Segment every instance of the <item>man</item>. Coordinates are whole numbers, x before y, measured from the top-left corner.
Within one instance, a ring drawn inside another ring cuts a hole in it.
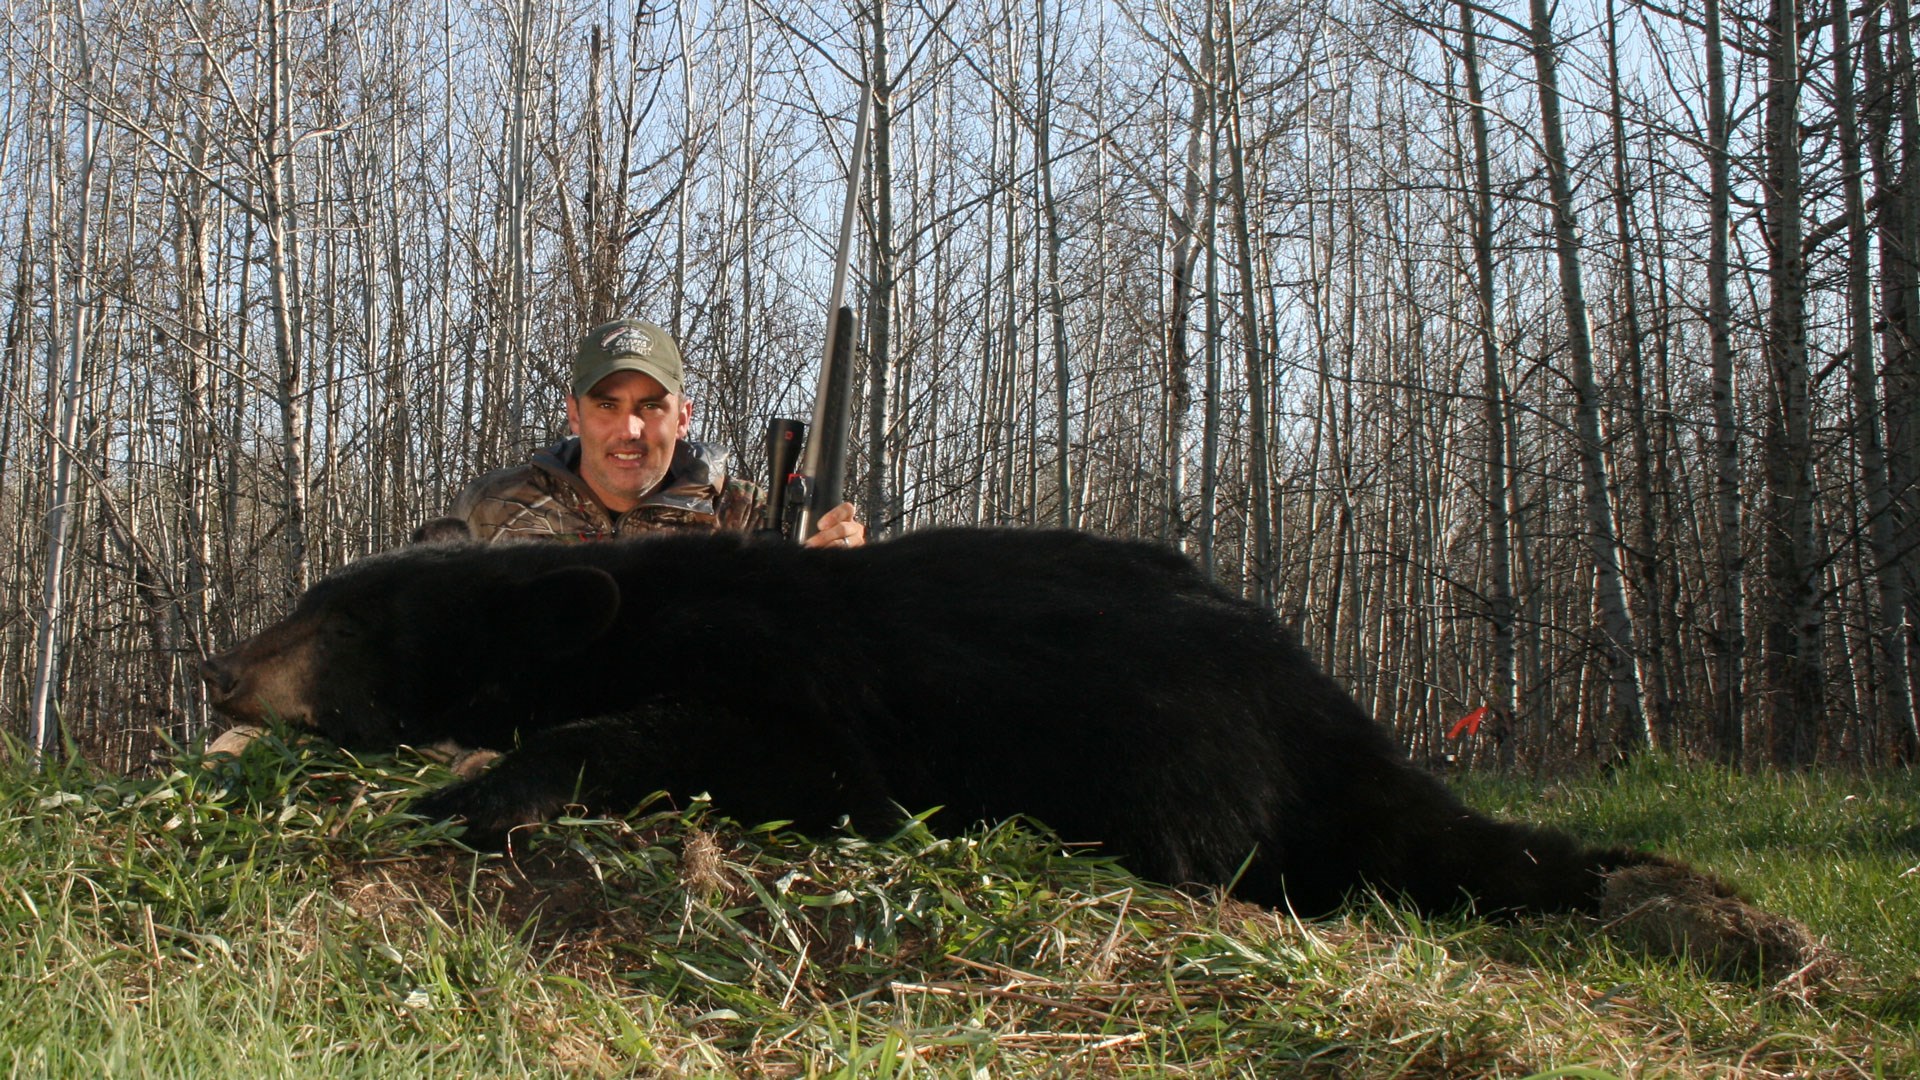
[[[765,499],[759,487],[728,475],[726,450],[687,439],[693,408],[684,394],[684,374],[678,346],[662,328],[639,319],[620,319],[593,329],[581,341],[573,361],[567,411],[572,437],[534,454],[527,463],[489,473],[474,481],[457,500],[451,516],[463,520],[475,538],[489,542],[514,539],[600,540],[668,529],[752,531],[765,525]],[[852,505],[844,503],[821,517],[818,530],[806,543],[813,547],[863,545],[865,525],[855,519]]]

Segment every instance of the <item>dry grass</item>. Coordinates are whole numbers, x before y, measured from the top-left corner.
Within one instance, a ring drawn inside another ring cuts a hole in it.
[[[916,829],[883,841],[741,829],[702,813],[650,812],[625,821],[569,820],[517,836],[510,856],[476,856],[400,812],[412,791],[445,778],[445,767],[412,757],[364,763],[266,737],[213,767],[141,784],[83,776],[11,777],[0,795],[17,826],[0,856],[0,914],[12,931],[5,1047],[17,1073],[116,1075],[114,1054],[159,1039],[158,1076],[246,1068],[271,1074],[902,1076],[1103,1075],[1521,1077],[1574,1067],[1621,1077],[1900,1076],[1920,1071],[1920,972],[1888,936],[1920,928],[1912,882],[1883,874],[1880,859],[1914,858],[1897,834],[1878,846],[1827,844],[1825,866],[1886,879],[1856,907],[1797,911],[1812,931],[1764,910],[1790,872],[1755,879],[1750,867],[1682,842],[1701,831],[1696,814],[1665,846],[1758,892],[1763,907],[1720,908],[1721,895],[1685,895],[1685,883],[1621,880],[1614,920],[1430,921],[1376,902],[1326,922],[1141,884],[1099,858],[1072,857],[1019,823],[945,840]],[[1657,771],[1573,789],[1567,813],[1597,812],[1673,779]],[[1782,980],[1786,954],[1832,963],[1814,932],[1855,942],[1851,963]],[[1712,947],[1725,924],[1782,946],[1735,962]],[[1693,925],[1660,906],[1675,896],[1724,920]],[[1855,782],[1851,806],[1912,797]],[[1765,808],[1767,781],[1751,782],[1740,805]]]

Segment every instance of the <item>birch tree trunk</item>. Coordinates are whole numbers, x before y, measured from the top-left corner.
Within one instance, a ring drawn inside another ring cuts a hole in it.
[[[870,0],[872,115],[871,119],[872,187],[871,280],[867,311],[868,369],[868,486],[865,500],[867,519],[875,537],[884,537],[897,528],[898,511],[884,485],[889,469],[891,346],[895,270],[893,244],[892,175],[892,109],[887,0]]]
[[[1240,324],[1249,406],[1248,483],[1253,535],[1249,561],[1253,600],[1264,606],[1273,605],[1278,554],[1273,550],[1272,497],[1269,470],[1267,383],[1251,245],[1252,225],[1245,159],[1245,140],[1242,125],[1243,89],[1240,83],[1234,0],[1226,0],[1222,20],[1222,89],[1228,105],[1225,123],[1229,168],[1229,195],[1234,205],[1235,262],[1241,291]]]
[[[1569,380],[1575,397],[1574,432],[1582,476],[1585,528],[1595,571],[1594,590],[1609,678],[1608,711],[1616,753],[1631,753],[1645,746],[1648,736],[1637,671],[1634,628],[1624,595],[1616,528],[1600,429],[1598,390],[1594,375],[1592,340],[1582,280],[1579,230],[1566,151],[1558,80],[1556,50],[1547,0],[1530,0],[1530,35],[1541,113],[1542,138],[1552,211],[1560,290],[1573,369]]]
[[[1035,151],[1045,234],[1045,294],[1054,366],[1055,440],[1058,446],[1054,482],[1058,490],[1057,525],[1069,529],[1076,524],[1071,468],[1069,355],[1064,302],[1060,281],[1061,230],[1053,183],[1052,136],[1052,89],[1057,63],[1055,43],[1048,40],[1047,0],[1037,0],[1035,8]]]
[[[1674,706],[1666,660],[1659,645],[1664,640],[1662,582],[1663,549],[1660,543],[1653,469],[1653,451],[1646,397],[1647,369],[1628,169],[1628,150],[1622,99],[1617,17],[1613,0],[1608,0],[1606,42],[1613,177],[1612,203],[1619,261],[1618,274],[1624,332],[1619,341],[1627,362],[1626,386],[1633,443],[1633,479],[1638,494],[1631,565],[1635,568],[1640,602],[1636,618],[1643,688],[1648,705],[1647,728],[1648,744],[1658,750],[1671,745]]]
[[[294,595],[307,589],[311,575],[307,530],[308,462],[306,443],[308,428],[304,349],[305,333],[298,222],[294,210],[292,89],[288,37],[291,15],[278,0],[269,0],[265,10],[269,93],[265,144],[258,151],[266,156],[263,213],[269,248],[268,274],[271,292],[278,380],[275,390],[281,423],[281,462],[283,473],[283,526],[287,588]]]
[[[1730,230],[1731,224],[1730,133],[1720,0],[1703,0],[1707,83],[1707,139],[1709,252],[1707,270],[1707,323],[1711,370],[1715,528],[1712,588],[1715,623],[1708,639],[1713,661],[1711,735],[1716,756],[1724,765],[1739,767],[1745,754],[1745,656],[1744,567],[1740,448],[1732,342]]]
[[[1189,547],[1193,527],[1185,508],[1187,480],[1185,446],[1193,396],[1192,359],[1189,337],[1195,287],[1194,276],[1198,259],[1194,227],[1200,212],[1200,159],[1204,136],[1206,96],[1199,78],[1190,76],[1191,93],[1187,127],[1181,203],[1169,216],[1173,237],[1170,295],[1165,335],[1168,389],[1165,451],[1167,464],[1166,509],[1169,539],[1185,550]]]
[[[1878,605],[1870,636],[1875,645],[1877,681],[1873,728],[1883,727],[1898,761],[1910,765],[1920,758],[1920,729],[1917,729],[1908,668],[1906,610],[1901,544],[1896,528],[1892,495],[1888,480],[1876,364],[1871,267],[1871,241],[1863,181],[1862,137],[1856,105],[1851,16],[1846,0],[1833,0],[1830,18],[1833,43],[1833,88],[1843,162],[1843,187],[1847,234],[1847,347],[1854,411],[1854,435],[1866,498],[1866,524]]]
[[[695,5],[674,4],[673,15],[680,52],[679,63],[682,96],[681,121],[678,147],[681,159],[681,173],[675,194],[676,222],[673,268],[670,285],[670,332],[676,341],[681,341],[685,330],[683,307],[687,288],[688,233],[691,227],[691,178],[694,171],[696,142],[693,124],[695,100],[690,22]]]
[[[1461,56],[1467,84],[1474,171],[1474,186],[1471,209],[1476,327],[1482,367],[1483,422],[1486,429],[1485,500],[1488,539],[1488,619],[1490,623],[1492,671],[1489,680],[1489,705],[1494,714],[1493,733],[1497,743],[1501,771],[1511,770],[1515,755],[1514,698],[1516,682],[1515,616],[1510,528],[1505,388],[1495,324],[1494,232],[1490,150],[1487,115],[1478,56],[1478,40],[1470,4],[1462,0],[1459,9],[1463,45]]]
[[[535,5],[532,0],[522,0],[511,20],[512,34],[507,157],[503,196],[506,211],[505,250],[507,284],[497,313],[493,361],[498,373],[495,389],[505,397],[504,423],[494,448],[503,454],[517,448],[525,423],[524,371],[528,347],[530,317],[528,291],[529,263],[527,220],[530,142],[531,75]]]
[[[49,389],[57,385],[57,411],[48,447],[49,472],[45,570],[35,645],[29,721],[29,751],[36,763],[48,760],[60,738],[60,654],[69,603],[66,590],[80,424],[86,369],[88,320],[92,305],[92,231],[95,152],[98,121],[84,105],[76,111],[81,137],[79,170],[74,195],[78,212],[74,263],[69,272],[62,255],[66,229],[59,165],[66,159],[65,110],[57,101],[49,103],[46,125],[48,204],[46,237],[51,288],[49,293],[47,371]],[[83,11],[76,11],[74,44],[77,81],[85,87],[92,79]]]
[[[1763,453],[1767,507],[1762,536],[1766,578],[1763,639],[1766,704],[1772,762],[1781,768],[1810,765],[1818,748],[1827,703],[1822,658],[1822,615],[1819,605],[1819,564],[1814,542],[1811,408],[1806,333],[1806,265],[1803,244],[1800,144],[1800,6],[1798,0],[1775,0],[1770,21],[1766,105],[1765,215],[1769,246],[1768,276],[1770,288],[1765,354],[1772,388]]]
[[[182,179],[175,197],[175,259],[180,282],[178,301],[181,345],[186,366],[179,403],[181,419],[180,528],[183,534],[176,547],[186,556],[182,571],[182,621],[199,654],[206,646],[212,561],[209,499],[216,432],[213,411],[212,339],[206,307],[208,243],[210,210],[207,188],[197,173],[206,167],[206,134],[203,127],[190,137],[195,173]],[[185,738],[190,741],[198,735],[203,716],[201,696],[188,694]],[[198,658],[183,651],[178,660],[183,667]],[[191,685],[189,670],[182,670],[183,684]]]
[[[1920,96],[1913,39],[1913,14],[1910,0],[1889,0],[1882,29],[1880,11],[1871,12],[1866,45],[1866,119],[1875,180],[1878,244],[1881,355],[1888,483],[1892,498],[1892,522],[1895,535],[1908,539],[1899,556],[1899,581],[1906,600],[1906,642],[1910,701],[1916,695],[1913,680],[1920,677],[1915,651],[1920,649],[1920,544],[1911,541],[1920,525]]]
[[[1207,176],[1205,204],[1205,339],[1201,498],[1198,549],[1201,568],[1210,579],[1216,576],[1215,557],[1221,411],[1220,317],[1218,295],[1219,142],[1220,130],[1215,52],[1215,0],[1207,0],[1203,24],[1200,74],[1207,93]]]

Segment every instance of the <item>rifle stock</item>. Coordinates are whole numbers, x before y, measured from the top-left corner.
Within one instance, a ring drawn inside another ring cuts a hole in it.
[[[798,510],[804,497],[799,480],[800,451],[805,435],[806,425],[796,420],[772,417],[769,421],[767,436],[767,452],[769,463],[769,479],[766,530],[784,537],[792,535],[797,525]]]
[[[809,425],[787,418],[770,418],[767,437],[770,484],[767,528],[786,538],[803,542],[816,531],[819,518],[844,501],[844,493],[852,383],[852,346],[856,324],[851,307],[843,306],[836,311],[829,332],[829,343],[815,399],[811,438],[807,437]]]

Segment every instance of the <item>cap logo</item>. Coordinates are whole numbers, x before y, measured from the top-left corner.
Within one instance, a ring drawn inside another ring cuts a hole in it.
[[[612,355],[633,355],[644,356],[652,353],[653,343],[650,337],[637,327],[619,326],[611,330],[602,337],[600,343],[601,349]]]

